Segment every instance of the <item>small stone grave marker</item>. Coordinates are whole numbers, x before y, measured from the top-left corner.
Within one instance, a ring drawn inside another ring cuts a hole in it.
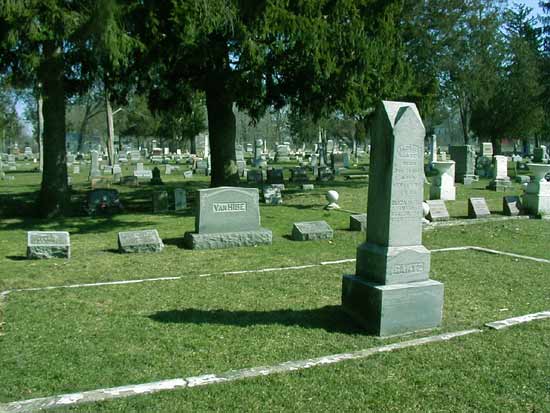
[[[283,200],[282,199],[281,191],[279,188],[272,186],[265,186],[263,189],[263,194],[265,203],[269,205],[278,205],[282,204]]]
[[[350,223],[349,227],[350,231],[366,231],[367,219],[367,215],[366,213],[364,214],[358,214],[350,215]]]
[[[447,209],[444,200],[429,200],[425,202],[429,205],[430,210],[427,219],[432,222],[442,221],[446,221],[450,219],[450,216]]]
[[[193,172],[190,170],[185,170],[183,174],[184,178],[189,179],[193,177]]]
[[[158,232],[155,228],[154,230],[145,230],[121,232],[118,233],[118,244],[119,252],[124,253],[134,253],[159,252],[163,250],[164,245],[159,236]]]
[[[175,211],[183,210],[187,208],[187,194],[186,190],[181,188],[178,188],[174,190],[174,202],[175,208],[174,206]]]
[[[302,222],[294,223],[292,231],[292,239],[297,241],[320,240],[329,240],[333,238],[333,231],[326,221],[311,221],[309,222]]]
[[[309,182],[309,180],[306,169],[302,167],[298,167],[291,169],[291,176],[290,181],[296,183],[305,183]]]
[[[154,191],[152,196],[153,212],[154,213],[168,212],[168,192],[166,191]]]
[[[485,198],[481,197],[477,197],[473,198],[469,198],[468,203],[468,218],[481,218],[491,216],[490,211],[486,203]]]
[[[310,191],[314,190],[314,184],[302,184],[301,189],[304,191]]]
[[[503,199],[503,211],[504,215],[511,216],[516,216],[521,214],[522,204],[521,206],[521,201],[519,196],[504,196]]]
[[[27,234],[27,258],[34,259],[65,258],[70,258],[70,237],[68,232],[56,231],[29,231]]]

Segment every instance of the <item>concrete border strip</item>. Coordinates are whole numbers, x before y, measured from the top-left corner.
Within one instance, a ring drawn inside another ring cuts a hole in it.
[[[82,392],[31,399],[0,404],[0,413],[27,413],[47,409],[122,398],[139,395],[156,393],[162,391],[172,390],[202,386],[282,373],[286,373],[318,366],[333,364],[348,360],[363,359],[379,353],[384,353],[431,343],[448,341],[455,338],[482,332],[479,328],[447,333],[400,342],[353,352],[330,355],[311,359],[284,362],[276,365],[232,370],[219,374],[208,374],[183,378],[179,378],[148,383],[93,390]]]
[[[484,324],[486,327],[497,330],[501,330],[512,326],[527,323],[536,320],[546,319],[550,318],[550,311],[542,311],[544,312],[535,313],[511,318],[492,322]]]
[[[186,275],[182,276],[165,277],[131,280],[112,281],[95,283],[88,283],[65,285],[15,289],[7,290],[0,292],[0,299],[7,297],[10,293],[17,292],[26,292],[52,290],[70,288],[80,288],[119,285],[136,284],[141,283],[161,281],[173,281],[182,279],[192,275]],[[318,264],[307,264],[296,266],[280,267],[246,270],[240,270],[211,273],[198,274],[197,277],[208,277],[218,275],[236,275],[252,273],[260,273],[296,270],[312,268],[328,265],[336,265],[355,262],[356,258],[350,258],[331,261],[323,261]],[[490,249],[482,247],[472,246],[460,246],[458,247],[449,247],[430,250],[433,253],[473,250],[493,254],[507,256],[515,258],[529,260],[542,263],[550,264],[550,260]]]

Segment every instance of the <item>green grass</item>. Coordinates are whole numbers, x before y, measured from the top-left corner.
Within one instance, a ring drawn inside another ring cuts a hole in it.
[[[337,181],[303,194],[290,184],[282,206],[261,206],[262,225],[274,231],[273,246],[209,251],[191,251],[181,248],[183,232],[193,230],[194,218],[190,212],[154,215],[147,212],[152,187],[120,188],[128,212],[108,218],[73,217],[49,221],[15,216],[15,211],[4,210],[6,218],[0,222],[0,291],[6,289],[182,275],[181,280],[117,286],[11,293],[3,304],[0,329],[0,402],[239,369],[368,348],[411,338],[401,337],[382,340],[362,333],[340,310],[341,276],[355,271],[352,263],[281,272],[202,277],[197,274],[305,264],[352,257],[366,234],[348,231],[349,212],[323,210],[324,194],[329,187],[341,192],[340,206],[349,211],[365,212],[367,200],[366,181]],[[543,321],[501,332],[489,332],[452,341],[294,373],[72,408],[77,411],[303,410],[424,411],[545,411],[549,405],[548,357],[549,321]],[[550,309],[550,265],[471,251],[433,253],[431,277],[445,283],[444,323],[439,330],[415,336],[480,327],[489,321]],[[438,228],[424,233],[424,244],[431,249],[452,246],[475,245],[549,259],[550,221],[524,220]],[[73,257],[69,260],[25,261],[26,231],[33,229],[69,230]],[[116,252],[117,231],[156,227],[167,246],[162,253],[122,255]],[[293,221],[325,219],[336,231],[334,241],[298,242],[289,239]],[[484,190],[485,181],[468,188],[458,185],[458,201],[447,203],[452,216],[466,215],[466,196],[485,196],[493,212],[501,211],[502,194]],[[38,175],[23,171],[14,182],[0,184],[0,197],[24,200],[37,190]],[[197,188],[206,186],[204,178],[187,182],[180,176],[163,177],[169,187]],[[84,172],[75,184],[76,198],[82,198],[86,185]]]

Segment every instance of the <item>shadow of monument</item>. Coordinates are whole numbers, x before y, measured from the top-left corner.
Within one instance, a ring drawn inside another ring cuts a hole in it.
[[[342,310],[341,306],[326,306],[316,309],[295,310],[289,309],[266,311],[233,311],[220,309],[214,310],[207,310],[188,308],[178,310],[160,311],[147,317],[158,322],[166,323],[227,325],[239,327],[246,327],[258,325],[268,325],[297,326],[310,329],[322,329],[331,333],[358,334],[366,334],[363,330],[352,321]]]

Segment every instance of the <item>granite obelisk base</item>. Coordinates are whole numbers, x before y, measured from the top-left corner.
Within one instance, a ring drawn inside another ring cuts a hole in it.
[[[388,336],[402,334],[422,330],[434,328],[441,324],[443,304],[444,288],[443,284],[437,281],[430,280],[401,284],[391,284],[387,285],[371,283],[353,275],[347,275],[343,277],[342,292],[342,303],[344,311],[348,314],[369,333],[381,336]]]

